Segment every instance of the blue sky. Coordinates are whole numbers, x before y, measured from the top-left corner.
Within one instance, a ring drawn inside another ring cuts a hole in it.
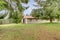
[[[31,13],[33,9],[37,9],[41,7],[37,5],[39,4],[33,0],[29,0],[27,4],[23,3],[21,3],[23,7],[26,7],[24,8],[28,7],[30,8],[25,9],[23,12],[24,15],[29,14]],[[16,5],[13,1],[12,3],[12,6],[14,9],[15,12],[17,10]],[[1,15],[1,12],[4,13],[5,11],[4,9],[2,12],[1,10],[0,13]],[[7,1],[8,1],[9,0],[7,0]],[[10,2],[9,1],[9,3],[10,3]],[[34,6],[35,5],[37,6]]]
[[[38,4],[38,3],[33,0],[29,0],[27,4],[23,3],[21,3],[24,8],[29,7],[23,11],[23,13],[24,15],[29,14],[31,13],[33,9],[37,9],[41,8]],[[7,13],[9,11],[7,10],[1,10],[0,12],[0,16],[2,16],[6,13],[5,12]],[[18,9],[16,5],[16,3],[12,2],[12,6],[14,9],[14,11],[17,11]],[[8,15],[4,18],[8,18],[9,16],[9,14],[7,14]],[[10,5],[10,1],[7,0],[7,3],[8,1]],[[42,0],[45,1],[47,0]],[[34,6],[35,5],[37,6]]]
[[[37,9],[41,7],[39,6],[38,6],[38,3],[33,0],[29,0],[29,2],[27,4],[23,3],[22,4],[23,7],[30,7],[26,9],[23,11],[23,13],[24,15],[29,14],[31,13],[33,9]],[[36,7],[32,5],[37,5],[37,6],[38,7]]]

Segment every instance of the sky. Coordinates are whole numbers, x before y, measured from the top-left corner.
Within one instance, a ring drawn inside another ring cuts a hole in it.
[[[20,4],[25,8],[28,7],[27,9],[23,10],[23,14],[26,15],[27,14],[31,14],[32,10],[35,9],[39,9],[40,7],[37,2],[36,2],[33,0],[29,0],[27,4],[23,3]],[[12,3],[13,5],[12,6],[15,10],[16,12],[17,8],[15,7],[16,5],[13,1]],[[1,10],[3,11],[0,11],[0,15],[1,15],[5,13],[5,10]],[[7,1],[8,1],[9,0],[7,0]],[[10,3],[10,2],[9,1],[9,3]],[[37,6],[34,6],[35,5]]]
[[[23,10],[23,15],[25,15],[27,14],[30,15],[33,9],[39,9],[39,8],[44,8],[39,6],[37,2],[34,1],[34,0],[29,0],[27,4],[21,2],[21,4],[23,8],[27,8],[27,9]],[[8,12],[7,16],[4,19],[8,19],[9,18],[9,11],[8,10],[2,10],[0,11],[0,16],[2,16],[5,15]],[[19,9],[17,8],[16,3],[12,2],[12,5],[11,6],[13,7],[14,11],[17,11]],[[10,0],[6,0],[9,4],[11,4],[10,2]],[[40,0],[40,1],[46,1],[46,0]],[[27,7],[28,7],[28,8]]]
[[[25,16],[26,14],[31,14],[31,13],[33,9],[37,9],[41,7],[38,5],[38,3],[33,0],[29,0],[27,4],[24,3],[22,3],[22,6],[26,8],[26,7],[29,7],[23,11],[23,13]],[[33,5],[36,5],[36,6]],[[37,6],[37,7],[36,7]]]

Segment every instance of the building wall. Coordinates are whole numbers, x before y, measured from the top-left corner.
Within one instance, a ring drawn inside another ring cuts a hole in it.
[[[46,23],[51,21],[48,20],[44,20],[38,19],[40,20],[32,19],[25,19],[25,23],[27,24],[28,23]],[[57,22],[57,20],[56,20],[52,22]]]

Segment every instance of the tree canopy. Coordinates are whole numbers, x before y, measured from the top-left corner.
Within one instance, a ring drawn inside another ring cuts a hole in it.
[[[51,24],[53,20],[58,18],[59,20],[60,14],[60,0],[49,0],[43,1],[39,0],[37,1],[39,5],[43,7],[42,9],[43,11],[42,15],[43,13],[43,15],[39,17],[43,17],[42,18],[50,20]],[[37,11],[34,11],[35,14]],[[38,13],[40,12],[39,10]],[[39,13],[39,15],[40,15],[40,14]],[[37,15],[36,14],[36,16],[37,16]]]
[[[15,23],[18,23],[21,22],[21,19],[22,19],[22,11],[23,11],[23,8],[20,2],[27,3],[28,2],[28,0],[10,0],[9,2],[8,0],[0,0],[0,10],[3,10],[6,9],[9,10],[11,12],[9,13],[10,15],[9,19],[11,19],[11,18],[14,19]],[[16,3],[14,4],[14,3]],[[15,6],[14,5],[15,5]],[[14,7],[13,6],[14,6]],[[14,8],[15,7],[15,8]],[[17,21],[18,21],[18,22]]]
[[[1,10],[5,9],[7,4],[4,0],[0,0],[0,10]]]

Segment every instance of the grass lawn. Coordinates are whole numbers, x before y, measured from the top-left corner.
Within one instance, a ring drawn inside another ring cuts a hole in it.
[[[60,40],[60,23],[42,23],[38,24],[10,24],[0,25],[0,40]]]

